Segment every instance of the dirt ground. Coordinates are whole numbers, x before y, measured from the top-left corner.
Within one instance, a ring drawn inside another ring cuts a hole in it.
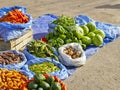
[[[69,78],[64,81],[67,86],[68,90],[120,90],[120,38],[119,38],[113,42],[110,43],[103,47],[95,54],[88,59],[86,64],[83,66],[77,69]],[[16,5],[23,6],[27,8],[27,12],[33,16],[33,18],[36,18],[42,15],[47,14],[62,15],[62,14],[71,16],[75,17],[74,16],[82,14],[86,15],[94,19],[94,20],[103,22],[115,24],[120,25],[120,0],[0,0],[0,8],[8,6],[12,6]]]

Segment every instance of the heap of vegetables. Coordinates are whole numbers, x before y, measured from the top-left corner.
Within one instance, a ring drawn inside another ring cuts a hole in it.
[[[53,31],[49,33],[46,37],[47,40],[49,45],[50,45],[56,48],[57,49],[61,46],[65,44],[75,42],[80,43],[81,46],[82,44],[83,49],[86,49],[86,47],[92,44],[94,44],[96,46],[101,46],[103,43],[103,39],[105,38],[105,34],[102,30],[98,30],[93,22],[90,22],[85,25],[79,26],[78,27],[75,23],[75,20],[74,19],[67,16],[63,16],[63,15],[56,20],[52,22],[52,24],[56,24],[57,25],[53,30]]]
[[[28,44],[26,45],[27,49],[28,52],[33,55],[37,57],[44,58],[48,58],[46,57],[53,58],[58,61],[59,61],[58,57],[54,54],[54,51],[51,46],[40,40],[34,40],[32,41]]]
[[[74,18],[72,18],[68,16],[63,15],[61,16],[56,20],[51,23],[55,24],[60,25],[64,27],[68,26],[72,26],[75,25],[75,21]]]
[[[28,77],[21,72],[20,72],[16,70],[9,70],[4,68],[0,68],[0,90],[20,90],[21,87],[24,83],[28,81]]]
[[[17,23],[27,23],[29,20],[28,16],[22,13],[23,12],[17,9],[15,9],[13,10],[8,12],[7,14],[0,18],[0,22],[4,22]]]
[[[34,72],[34,73],[38,75],[38,74],[42,74],[46,73],[55,72],[61,69],[52,63],[50,62],[42,62],[44,63],[34,64],[30,66],[29,67],[30,70]]]
[[[28,90],[67,90],[64,83],[60,80],[59,81],[58,77],[54,76],[51,76],[47,74],[42,75],[44,74],[38,74],[40,75],[36,75],[34,76],[34,80],[32,80],[32,81],[28,83],[27,88],[28,86]]]
[[[11,64],[15,64],[19,63],[23,61],[23,59],[22,55],[17,54],[11,51],[7,51],[0,54],[0,64],[5,65]]]

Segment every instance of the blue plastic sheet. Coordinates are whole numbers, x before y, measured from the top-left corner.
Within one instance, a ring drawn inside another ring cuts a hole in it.
[[[31,15],[27,14],[26,12],[26,8],[24,7],[18,6],[14,6],[12,7],[5,7],[0,9],[0,17],[4,17],[2,16],[6,14],[10,11],[16,9],[21,10],[24,14],[28,16],[29,20],[27,23],[22,24],[18,24],[7,22],[0,22],[0,37],[1,37],[5,40],[3,41],[8,41],[12,39],[18,38],[19,37],[25,33],[27,32],[25,31],[28,31],[31,27],[32,23],[32,19]]]
[[[34,39],[38,39],[45,36],[47,33],[48,35],[49,23],[51,22],[55,20],[55,18],[56,20],[58,16],[56,16],[51,14],[47,14],[42,16],[41,16],[33,20],[32,28],[33,30],[33,37]]]
[[[53,59],[43,58],[37,58],[39,59],[34,59],[30,60],[23,66],[22,70],[26,71],[32,74],[30,75],[28,74],[30,79],[32,77],[36,74],[30,70],[29,67],[31,65],[40,63],[45,62],[52,62],[53,63],[61,69],[58,71],[49,73],[49,74],[57,76],[62,80],[66,79],[67,77],[68,79],[68,73],[66,67],[64,66],[59,62]]]
[[[10,50],[6,51],[0,52],[1,55],[3,52],[14,52],[14,53],[22,56],[23,61],[19,63],[15,64],[2,65],[0,63],[0,68],[15,69],[18,69],[22,68],[27,61],[27,60],[24,54],[21,52],[14,50]]]
[[[76,22],[77,25],[83,25],[88,23],[89,22],[93,22],[95,23],[97,28],[103,30],[105,32],[106,36],[104,40],[103,46],[110,42],[111,42],[116,39],[120,36],[120,26],[115,25],[107,23],[96,21],[85,15],[79,15],[74,18]],[[46,14],[44,15],[39,17],[34,20],[33,23],[32,27],[33,29],[33,33],[34,39],[38,39],[46,35],[46,33],[47,35],[49,31],[47,31],[51,28],[53,28],[56,26],[51,24],[50,23],[55,20],[60,16],[56,16],[51,14]],[[88,58],[92,55],[96,53],[101,47],[98,47],[91,45],[85,50],[86,57]],[[75,71],[76,67],[67,67],[67,69],[70,76],[74,71]]]

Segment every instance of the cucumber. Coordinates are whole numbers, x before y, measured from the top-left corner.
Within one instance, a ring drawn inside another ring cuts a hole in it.
[[[49,76],[46,80],[46,82],[50,84],[51,85],[55,80],[53,76]]]
[[[47,82],[43,81],[42,81],[40,85],[44,90],[49,90],[50,88],[50,86]]]
[[[51,86],[50,90],[62,90],[62,88],[59,82],[54,82]]]
[[[38,84],[33,81],[32,81],[28,84],[28,88],[31,90],[32,89],[36,89],[38,86]]]
[[[40,83],[42,81],[46,79],[44,75],[40,74],[36,75],[34,77],[36,83]]]

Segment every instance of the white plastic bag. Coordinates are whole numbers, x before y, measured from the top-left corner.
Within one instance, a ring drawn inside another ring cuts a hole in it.
[[[85,64],[86,60],[86,56],[84,50],[83,50],[81,45],[78,43],[68,43],[70,44],[66,44],[58,48],[60,49],[58,49],[60,56],[59,56],[61,63],[62,63],[67,66],[80,66]],[[64,53],[64,49],[68,47],[71,46],[79,51],[81,51],[81,57],[73,59],[71,58],[72,57]]]

